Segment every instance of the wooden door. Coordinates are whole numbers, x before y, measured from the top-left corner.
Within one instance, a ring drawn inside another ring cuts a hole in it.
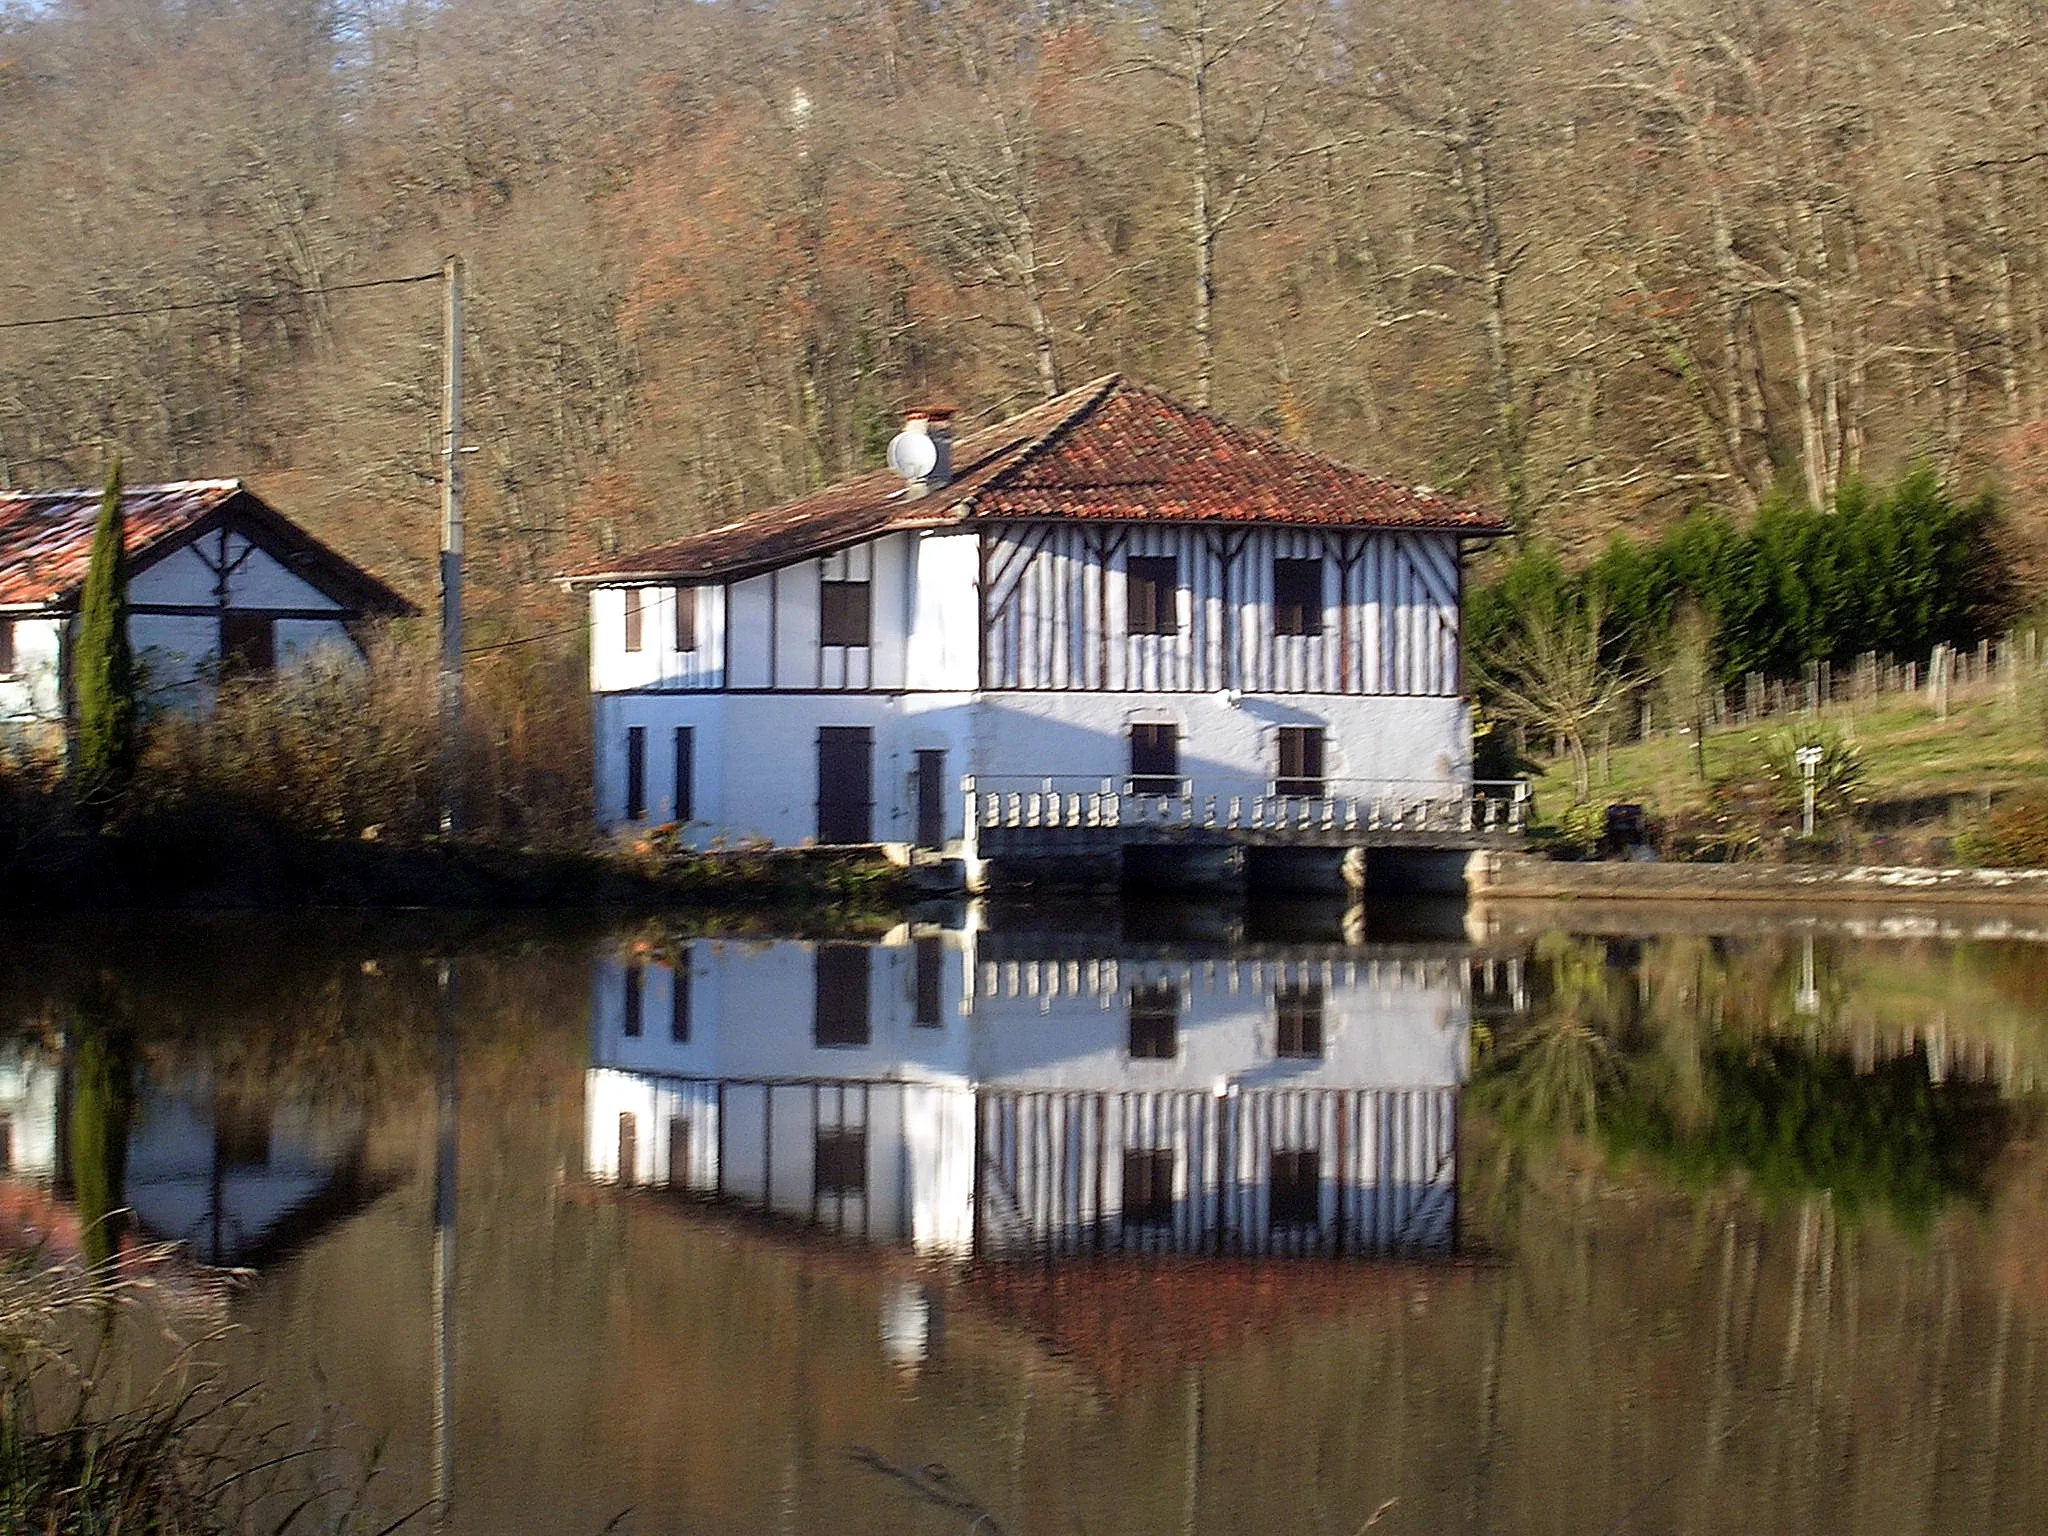
[[[820,844],[864,844],[873,842],[873,731],[864,727],[821,727],[818,734],[817,838]]]
[[[942,750],[921,750],[916,753],[917,802],[916,841],[919,848],[929,850],[942,849],[945,839],[945,806],[946,752]]]

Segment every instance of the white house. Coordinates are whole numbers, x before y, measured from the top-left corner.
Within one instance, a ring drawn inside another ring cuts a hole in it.
[[[660,957],[601,956],[595,967],[592,1060],[586,1083],[586,1169],[592,1178],[724,1197],[851,1236],[943,1256],[1008,1251],[1443,1252],[1455,1243],[1457,1100],[1469,1066],[1471,966],[1457,946],[1289,946],[1190,960],[1104,942],[903,927],[879,943],[690,940]]]
[[[1112,374],[955,442],[946,412],[914,414],[891,451],[896,465],[692,537],[603,561],[566,578],[590,595],[596,803],[602,823],[679,822],[694,845],[720,838],[961,851],[974,832],[960,785],[970,775],[982,799],[1031,790],[1068,804],[1167,800],[1249,820],[1281,801],[1357,804],[1390,788],[1451,804],[1470,796],[1471,733],[1458,645],[1463,541],[1506,532],[1500,518],[1429,488],[1400,485],[1226,423]]]
[[[203,706],[224,670],[280,668],[323,647],[355,648],[354,628],[364,620],[415,612],[404,598],[290,522],[235,479],[129,487],[123,501],[129,564],[130,638],[143,669],[149,702],[162,707]],[[100,492],[72,490],[40,493],[0,492],[0,730],[24,739],[56,730],[69,715],[69,649],[100,507]]]

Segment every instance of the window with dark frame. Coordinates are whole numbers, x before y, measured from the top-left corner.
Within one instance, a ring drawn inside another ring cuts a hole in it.
[[[853,1048],[866,1046],[870,1042],[869,991],[871,949],[864,944],[820,944],[815,957],[814,1044],[820,1048]]]
[[[1318,797],[1324,793],[1325,732],[1322,727],[1281,727],[1278,732],[1278,758],[1275,791],[1280,796]]]
[[[647,808],[646,785],[646,728],[638,726],[628,727],[626,745],[626,789],[625,816],[630,822],[644,819]]]
[[[675,781],[673,819],[680,824],[694,819],[694,727],[676,727],[673,736]]]
[[[221,664],[224,673],[267,674],[275,669],[275,622],[270,616],[227,610],[220,615],[219,636]]]
[[[687,945],[678,958],[672,974],[672,986],[670,1016],[670,1037],[674,1043],[687,1043],[690,1038],[691,1014],[691,968],[689,951]]]
[[[1173,1214],[1174,1180],[1176,1157],[1173,1149],[1125,1149],[1122,1155],[1122,1194],[1121,1217],[1123,1226],[1158,1226],[1170,1223]]]
[[[1177,558],[1172,556],[1129,556],[1126,561],[1126,609],[1127,631],[1131,634],[1174,634],[1178,632],[1178,589]]]
[[[8,619],[0,619],[0,675],[11,675],[17,670],[15,621]]]
[[[1276,558],[1273,563],[1274,632],[1279,635],[1298,636],[1320,636],[1323,626],[1323,561],[1318,558]]]
[[[1129,1058],[1141,1060],[1170,1060],[1177,1056],[1177,1019],[1180,1000],[1178,987],[1172,982],[1135,984],[1130,988],[1128,1050]]]
[[[637,962],[625,966],[623,1002],[623,1034],[629,1038],[638,1038],[643,1032],[645,1000],[645,968]]]
[[[1314,1227],[1320,1225],[1320,1150],[1313,1149],[1276,1151],[1270,1156],[1269,1227]]]
[[[944,943],[939,937],[921,937],[914,940],[915,972],[914,1022],[917,1026],[938,1027],[943,1025],[943,1007]]]
[[[624,650],[629,653],[640,652],[643,647],[644,634],[643,595],[640,588],[624,588]]]
[[[1275,994],[1277,1029],[1276,1054],[1282,1058],[1318,1060],[1324,1056],[1323,1009],[1324,1000],[1322,987],[1314,982],[1280,985]]]
[[[867,1136],[866,1129],[819,1128],[816,1134],[814,1164],[814,1191],[817,1196],[864,1196],[867,1189]]]
[[[696,587],[682,586],[674,589],[675,648],[679,653],[697,650],[698,594]]]
[[[1181,791],[1178,762],[1178,727],[1172,724],[1141,724],[1131,726],[1129,792],[1133,794],[1175,795]]]
[[[12,1173],[14,1166],[14,1129],[11,1117],[6,1115],[0,1115],[0,1174]]]
[[[869,582],[825,580],[820,583],[820,640],[822,645],[864,647],[871,643],[871,611]]]

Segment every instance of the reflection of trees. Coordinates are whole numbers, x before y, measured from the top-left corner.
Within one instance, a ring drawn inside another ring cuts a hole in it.
[[[1628,1017],[1628,1000],[1616,972],[1609,968],[1604,947],[1594,942],[1550,934],[1538,943],[1533,963],[1538,981],[1537,999],[1526,1024],[1502,1037],[1474,1086],[1481,1103],[1495,1110],[1514,1143],[1538,1142],[1560,1134],[1587,1134],[1595,1128],[1602,1091],[1611,1085],[1618,1067],[1614,1038]]]
[[[1718,1041],[1701,1058],[1705,1113],[1690,1124],[1674,1112],[1656,1081],[1631,1073],[1601,1107],[1601,1137],[1613,1150],[1646,1153],[1691,1182],[1714,1182],[1741,1172],[1758,1191],[1771,1199],[1825,1189],[1844,1210],[1886,1206],[1909,1225],[1922,1226],[1951,1198],[1983,1199],[1989,1170],[2003,1144],[2006,1116],[1994,1088],[1953,1080],[1932,1082],[1924,1052],[1893,1058],[1859,1072],[1846,1055],[1783,1039],[1745,1043]]]
[[[132,1034],[104,1009],[86,1005],[77,1014],[72,1059],[68,1150],[72,1190],[81,1223],[83,1253],[89,1265],[99,1267],[110,1261],[118,1249],[122,1223],[127,1146],[135,1099],[135,1048]]]
[[[1850,1048],[1827,1040],[1847,993],[1838,967],[1823,973],[1821,1018],[1795,1016],[1789,979],[1799,963],[1789,942],[1731,946],[1712,939],[1680,937],[1620,948],[1608,941],[1551,934],[1532,955],[1532,1007],[1526,1021],[1503,1031],[1475,1078],[1475,1101],[1494,1110],[1511,1153],[1559,1135],[1593,1137],[1609,1152],[1642,1155],[1695,1187],[1739,1177],[1769,1200],[1825,1191],[1843,1212],[1878,1206],[1919,1229],[1950,1199],[1984,1199],[1991,1167],[2006,1142],[2012,1114],[1993,1086],[1943,1077],[1921,1046],[1859,1068]]]

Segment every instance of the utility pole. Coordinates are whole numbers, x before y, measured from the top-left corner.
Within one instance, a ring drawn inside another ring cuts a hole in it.
[[[453,1498],[454,1446],[452,1392],[455,1357],[455,1262],[457,1183],[457,989],[453,955],[439,961],[437,983],[435,1161],[432,1215],[434,1245],[432,1267],[432,1530],[439,1534],[450,1529]]]
[[[464,533],[461,494],[463,341],[462,330],[462,261],[450,256],[443,265],[444,328],[440,572],[441,604],[440,709],[442,793],[441,821],[443,833],[456,831],[463,678],[462,589]]]

